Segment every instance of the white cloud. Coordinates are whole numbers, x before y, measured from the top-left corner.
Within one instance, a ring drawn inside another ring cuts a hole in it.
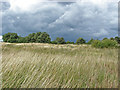
[[[2,41],[2,36],[0,36],[0,41]]]
[[[29,11],[32,7],[33,6],[43,1],[41,0],[10,0],[11,7],[9,8],[12,10],[17,11],[19,9],[25,11]]]

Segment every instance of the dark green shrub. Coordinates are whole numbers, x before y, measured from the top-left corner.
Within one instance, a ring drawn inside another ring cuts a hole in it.
[[[109,39],[107,38],[103,38],[103,40]]]
[[[115,39],[119,45],[120,43],[120,37],[115,37],[114,41]]]
[[[40,34],[37,38],[36,42],[41,43],[50,43],[51,42],[51,38],[50,38],[49,34],[48,34],[45,32],[44,32]]]
[[[63,37],[59,38],[61,37],[57,37],[55,41],[58,43],[56,44],[66,44],[66,43]]]
[[[57,44],[57,42],[55,41],[51,41],[51,44]]]
[[[113,37],[109,39],[111,40],[116,40],[113,38]]]
[[[19,37],[18,39],[18,43],[26,43],[26,41],[25,37]]]
[[[14,42],[12,43],[17,42],[17,39],[20,37],[16,34],[18,33],[7,33],[3,35],[3,41],[6,42]]]
[[[91,40],[86,43],[88,44],[92,44],[93,40],[94,41],[93,37]]]
[[[18,42],[17,39],[8,39],[7,42],[12,43],[17,43]]]
[[[67,41],[66,44],[74,44],[74,42]]]
[[[76,42],[76,44],[84,44],[85,42],[86,41],[82,38],[78,38]]]

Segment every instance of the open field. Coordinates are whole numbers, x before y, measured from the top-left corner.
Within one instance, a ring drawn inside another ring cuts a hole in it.
[[[83,45],[61,45],[41,44],[21,44],[19,43],[15,44],[11,44],[3,43],[2,48],[2,87],[5,88],[36,88],[75,88],[73,87],[82,88],[117,88],[118,84],[118,68],[117,64],[118,60],[118,50],[114,48],[115,49],[100,49],[92,48],[91,46]]]

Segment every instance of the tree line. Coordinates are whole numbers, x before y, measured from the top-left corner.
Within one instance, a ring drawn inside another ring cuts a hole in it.
[[[16,33],[7,33],[3,35],[3,42],[16,43],[44,43],[59,44],[76,44],[73,42],[68,41],[66,42],[63,37],[58,37],[53,41],[51,41],[50,35],[48,33],[44,32],[38,32],[36,33],[32,33],[25,37],[18,36],[18,34]],[[82,44],[87,42],[83,39],[83,38],[79,38],[76,42],[78,44]]]
[[[67,42],[65,41],[63,37],[58,37],[53,41],[51,41],[50,35],[48,33],[44,32],[38,32],[36,33],[32,33],[25,37],[18,36],[18,34],[16,33],[7,33],[3,35],[3,42],[16,43],[44,43],[59,44],[90,44],[95,47],[101,47],[99,48],[110,46],[115,46],[116,44],[120,44],[120,37],[117,37],[113,38],[113,37],[109,39],[107,38],[102,39],[104,40],[97,40],[91,39],[90,41],[86,42],[86,40],[82,38],[81,37],[76,40],[76,42],[67,41]]]

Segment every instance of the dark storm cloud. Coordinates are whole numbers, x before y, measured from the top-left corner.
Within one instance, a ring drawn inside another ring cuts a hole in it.
[[[59,3],[56,2],[52,3],[41,3],[34,6],[33,7],[31,10],[27,11],[15,11],[10,9],[4,12],[3,13],[3,34],[7,33],[8,32],[15,32],[22,36],[28,35],[29,33],[36,32],[40,32],[38,31],[44,32],[48,32],[51,36],[53,41],[56,37],[64,37],[66,41],[67,40],[75,41],[78,37],[82,37],[88,40],[91,38],[98,38],[100,39],[104,37],[109,37],[116,36],[117,34],[117,7],[114,5],[117,5],[117,3],[108,3],[101,7],[102,6],[95,5],[91,3],[82,3],[78,2],[74,3],[65,3],[61,2]]]

